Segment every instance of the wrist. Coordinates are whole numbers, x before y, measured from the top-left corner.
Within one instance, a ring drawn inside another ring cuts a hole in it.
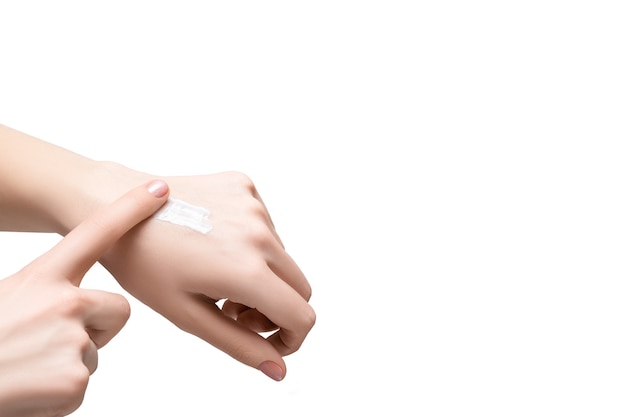
[[[96,161],[13,129],[0,125],[0,230],[28,232],[54,232],[65,235],[100,206],[111,202],[128,190],[146,179],[147,175],[115,163]]]
[[[117,163],[108,161],[90,161],[89,166],[84,169],[84,174],[78,179],[65,191],[66,195],[61,197],[65,200],[65,210],[59,210],[53,215],[55,227],[55,232],[65,235],[98,209],[112,202],[129,190],[147,180],[149,175],[136,171]]]

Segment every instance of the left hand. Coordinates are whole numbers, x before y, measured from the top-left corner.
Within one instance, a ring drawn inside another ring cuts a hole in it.
[[[184,330],[201,338],[245,364],[261,370],[276,381],[285,377],[286,367],[282,357],[298,350],[315,322],[315,312],[308,302],[311,295],[311,287],[301,270],[285,250],[274,228],[268,212],[250,179],[243,174],[231,172],[218,174],[182,177],[164,177],[171,188],[171,197],[208,209],[213,229],[206,235],[184,227],[156,220],[146,222],[122,238],[101,262],[127,291]],[[267,339],[258,333],[274,331]],[[126,177],[144,176],[125,172]],[[218,305],[219,300],[225,300],[221,309]]]

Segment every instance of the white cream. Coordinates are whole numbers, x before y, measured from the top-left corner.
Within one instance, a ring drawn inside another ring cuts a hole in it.
[[[154,214],[155,218],[159,220],[190,228],[203,234],[208,233],[213,227],[208,218],[210,214],[209,210],[202,207],[195,206],[180,200],[169,198],[167,202]]]

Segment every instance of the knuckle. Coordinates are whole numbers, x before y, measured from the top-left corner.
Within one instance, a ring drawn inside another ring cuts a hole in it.
[[[265,224],[256,222],[247,226],[245,230],[246,236],[246,240],[256,247],[265,247],[272,242],[274,238],[267,226]]]
[[[302,328],[306,329],[307,332],[312,329],[316,322],[316,313],[310,305],[307,305],[307,307],[303,309],[300,315],[299,320]]]
[[[283,333],[281,332],[278,333],[282,342],[284,351],[282,353],[285,355],[291,354],[299,350],[307,335],[315,324],[316,320],[316,313],[309,305],[307,308],[300,309],[297,313],[294,313],[294,322],[292,323],[295,327],[291,331]]]
[[[279,349],[280,353],[284,356],[292,354],[298,351],[303,343],[303,339],[299,338],[294,334],[290,334],[279,332],[278,335],[280,340]]]
[[[247,200],[248,206],[248,210],[252,213],[254,217],[263,218],[267,217],[267,212],[265,207],[262,202],[255,198],[251,198]]]
[[[90,348],[92,343],[93,343],[88,333],[81,329],[77,331],[73,337],[75,346],[79,348],[81,352],[85,352],[86,351]]]
[[[126,322],[129,318],[131,314],[131,307],[127,299],[121,295],[117,294],[113,294],[115,295],[116,308],[120,318]]]
[[[74,368],[74,372],[68,376],[67,382],[67,386],[69,394],[73,397],[82,397],[87,387],[90,375],[88,370],[82,363]]]
[[[59,334],[66,346],[70,346],[78,351],[82,353],[87,352],[93,342],[86,330],[77,325],[73,325],[65,328],[63,332]]]
[[[234,184],[239,187],[243,188],[247,190],[254,190],[255,188],[254,184],[250,177],[242,172],[236,171],[231,171],[226,173],[229,178],[230,182]]]
[[[84,295],[79,291],[74,288],[68,288],[68,289],[59,294],[58,303],[59,308],[65,316],[73,317],[81,315],[85,309],[88,303],[88,301]]]
[[[61,399],[63,404],[63,410],[66,414],[79,408],[83,401],[89,379],[89,370],[81,364],[72,368],[57,385],[57,398]]]
[[[301,294],[304,299],[308,302],[311,299],[312,295],[312,288],[311,286],[308,282],[303,284],[303,288],[301,290]]]

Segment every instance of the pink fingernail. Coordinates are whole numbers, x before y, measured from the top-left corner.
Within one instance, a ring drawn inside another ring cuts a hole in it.
[[[169,188],[167,184],[164,181],[160,180],[155,180],[151,182],[150,182],[147,187],[148,192],[152,194],[156,197],[159,198],[165,196],[167,193]]]
[[[264,373],[267,376],[271,378],[276,381],[281,381],[283,378],[283,371],[281,367],[275,363],[271,361],[265,361],[258,366],[258,369]]]

